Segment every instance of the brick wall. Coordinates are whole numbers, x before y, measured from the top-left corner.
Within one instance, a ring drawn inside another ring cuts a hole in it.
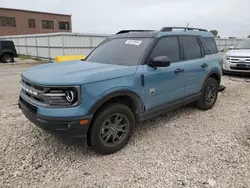
[[[2,27],[0,22],[0,36],[9,35],[14,35],[33,34],[44,33],[65,32],[72,32],[71,16],[69,15],[64,15],[48,13],[36,12],[20,10],[10,9],[0,8],[0,17],[14,17],[16,22],[16,27],[3,26]],[[41,21],[43,20],[50,20],[54,22],[54,29],[44,29],[43,30]],[[70,24],[70,30],[60,30],[59,27],[59,21],[62,22],[69,22]],[[35,19],[35,28],[29,28],[28,19]]]

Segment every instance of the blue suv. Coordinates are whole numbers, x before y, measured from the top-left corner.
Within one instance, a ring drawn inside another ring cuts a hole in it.
[[[136,122],[142,121],[190,103],[195,102],[200,109],[207,110],[212,108],[216,102],[221,79],[221,72],[222,58],[218,53],[213,34],[204,29],[171,27],[164,27],[160,31],[142,30],[123,30],[105,40],[82,61],[74,61],[63,63],[56,63],[40,65],[23,72],[21,76],[21,87],[19,105],[24,115],[34,124],[47,131],[64,138],[84,138],[84,143],[88,143],[96,152],[103,154],[111,154],[123,148],[129,140],[134,130]]]

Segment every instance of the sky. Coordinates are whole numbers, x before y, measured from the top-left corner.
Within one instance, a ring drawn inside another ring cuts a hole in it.
[[[84,33],[99,33],[112,34],[124,29],[154,29],[158,30],[165,26],[185,26],[189,23],[189,27],[194,27],[203,28],[209,30],[218,30],[219,34],[222,38],[227,37],[231,37],[246,38],[250,33],[250,0],[0,0],[0,7],[23,9],[50,12],[70,14],[72,15],[72,26],[73,32]]]

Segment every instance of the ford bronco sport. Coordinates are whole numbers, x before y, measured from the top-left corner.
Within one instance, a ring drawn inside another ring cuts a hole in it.
[[[21,74],[21,88],[19,102],[19,106],[27,118],[36,125],[57,135],[73,138],[83,138],[97,152],[103,154],[111,154],[123,148],[129,140],[134,130],[136,123],[190,103],[196,102],[197,106],[204,110],[212,109],[217,99],[218,90],[221,80],[221,71],[222,57],[218,54],[213,34],[201,29],[164,27],[160,31],[140,30],[123,30],[105,40],[82,61],[73,61],[60,64],[45,64],[29,69]]]
[[[0,40],[0,61],[4,63],[7,63],[14,62],[14,57],[17,57],[18,56],[13,41],[5,40]]]

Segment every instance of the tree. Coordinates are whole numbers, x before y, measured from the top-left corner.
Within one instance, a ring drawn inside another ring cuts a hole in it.
[[[218,31],[216,30],[212,30],[209,32],[213,33],[213,34],[216,38],[218,35]]]

